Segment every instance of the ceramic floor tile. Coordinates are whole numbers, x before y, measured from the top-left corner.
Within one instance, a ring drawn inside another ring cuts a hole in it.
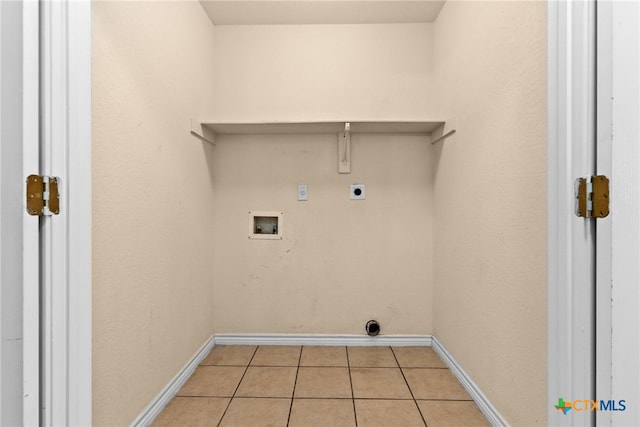
[[[424,426],[425,420],[429,427],[448,426],[488,426],[487,421],[461,385],[432,349],[427,347],[364,347],[219,346],[214,348],[175,397],[154,422],[153,426],[202,425],[229,427],[287,426],[287,421],[292,427],[339,426],[352,427],[388,426],[399,427]]]
[[[221,397],[232,397],[239,383],[246,368],[242,367],[210,366],[201,366],[196,369],[194,373],[176,395],[181,396],[198,396]]]
[[[344,367],[348,366],[347,359],[346,347],[324,346],[304,346],[302,350],[302,354],[300,362],[300,366],[323,366]]]
[[[356,427],[353,405],[352,399],[294,399],[289,422],[289,427]]]
[[[220,365],[243,366],[247,366],[256,350],[256,346],[232,345],[223,345],[219,346],[215,346],[201,364],[202,365]]]
[[[454,400],[472,400],[449,369],[429,369],[403,368],[404,374],[410,387],[415,399],[431,399]]]
[[[299,367],[294,396],[296,398],[302,397],[313,398],[352,398],[351,385],[348,368],[322,367]]]
[[[249,367],[237,391],[236,396],[241,397],[261,397],[284,398],[291,398],[293,393],[297,367]]]
[[[300,357],[301,350],[301,346],[260,346],[256,352],[251,363],[252,366],[298,366]]]
[[[392,399],[411,399],[412,397],[405,381],[399,368],[351,368],[351,377],[353,388],[353,393],[355,398]]]
[[[204,427],[215,426],[220,421],[229,402],[229,398],[189,397],[175,397],[171,401],[163,410],[153,423],[151,427],[172,427],[182,425],[186,425],[194,427]]]
[[[349,367],[397,367],[398,365],[390,347],[348,347]]]
[[[430,347],[417,346],[415,347],[393,347],[392,349],[399,363],[400,367],[435,368],[445,368],[447,367],[434,350]]]
[[[451,427],[455,426],[480,427],[484,427],[490,425],[473,401],[417,401],[419,407],[429,427]]]
[[[355,407],[358,427],[425,427],[425,424],[417,407],[413,400],[355,400]]]
[[[234,398],[231,402],[220,424],[220,427],[286,427],[287,425],[291,403],[291,399],[271,399],[249,398]]]

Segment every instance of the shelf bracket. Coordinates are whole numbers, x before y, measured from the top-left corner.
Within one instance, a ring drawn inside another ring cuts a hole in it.
[[[432,140],[431,143],[432,145],[444,140],[448,138],[456,133],[456,118],[448,118],[442,127],[442,135]]]
[[[351,173],[351,143],[350,126],[350,122],[345,122],[345,126],[344,131],[338,134],[338,172],[342,174]]]
[[[455,134],[456,130],[454,129],[455,130],[450,130],[450,131],[437,138],[431,142],[431,144],[435,144]]]
[[[201,140],[211,144],[215,146],[215,133],[202,124],[199,120],[191,119],[191,124],[190,133]]]

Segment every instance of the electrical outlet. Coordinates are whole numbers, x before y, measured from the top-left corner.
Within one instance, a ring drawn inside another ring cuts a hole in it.
[[[350,199],[353,200],[364,200],[365,198],[365,185],[363,184],[351,184],[350,187]]]

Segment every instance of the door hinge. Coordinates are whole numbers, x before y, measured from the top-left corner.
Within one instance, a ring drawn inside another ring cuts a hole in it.
[[[46,176],[34,175],[30,175],[26,181],[26,209],[28,214],[36,216],[49,215],[58,215],[60,207],[59,182],[59,178]]]
[[[576,197],[576,215],[580,217],[591,218],[603,218],[609,215],[609,179],[603,175],[599,175],[585,178],[578,178],[575,183]]]

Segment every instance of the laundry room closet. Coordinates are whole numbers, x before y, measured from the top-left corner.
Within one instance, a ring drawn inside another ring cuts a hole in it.
[[[130,425],[202,349],[220,339],[300,337],[310,341],[365,336],[365,324],[373,318],[381,324],[381,337],[436,340],[453,356],[506,421],[514,425],[543,425],[546,420],[546,6],[544,2],[436,1],[97,1],[92,4],[93,252],[93,419],[95,425]],[[528,403],[528,411],[511,403],[514,398]]]

